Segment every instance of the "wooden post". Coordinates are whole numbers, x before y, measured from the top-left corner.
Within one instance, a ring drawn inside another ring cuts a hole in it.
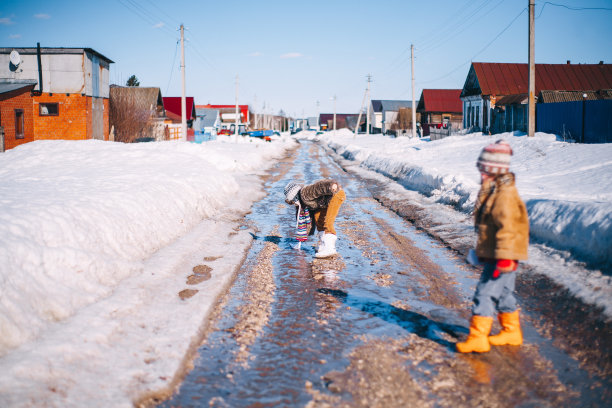
[[[528,136],[533,137],[535,132],[535,101],[534,97],[535,91],[535,42],[534,35],[535,27],[534,16],[535,0],[529,0],[529,54],[529,60],[528,103]]]

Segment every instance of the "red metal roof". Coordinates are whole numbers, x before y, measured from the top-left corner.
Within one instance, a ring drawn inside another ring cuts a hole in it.
[[[462,102],[460,98],[462,90],[460,89],[423,89],[417,110],[424,112],[460,113],[462,113]]]
[[[544,90],[595,90],[612,88],[612,64],[535,64],[535,95]],[[476,74],[482,95],[505,95],[528,93],[528,64],[506,63],[480,63],[474,62],[472,68]]]
[[[164,107],[167,113],[169,118],[172,116],[168,114],[172,113],[182,118],[181,102],[181,97],[163,97]],[[195,112],[194,97],[186,97],[186,120],[191,120],[195,118]]]

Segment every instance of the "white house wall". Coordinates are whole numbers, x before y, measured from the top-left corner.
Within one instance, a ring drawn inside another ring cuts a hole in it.
[[[390,129],[393,123],[397,120],[398,112],[396,111],[386,111],[385,113],[384,124],[384,128],[382,128],[383,133]]]
[[[61,93],[76,93],[105,98],[109,98],[109,63],[96,57],[94,62],[91,55],[81,54],[46,54],[42,53],[41,60],[43,83],[42,92]],[[20,54],[22,62],[14,72],[9,69],[9,54],[0,54],[0,78],[20,79],[39,80],[37,54]],[[94,88],[92,83],[94,66],[98,73],[98,95],[93,94]],[[36,90],[40,89],[36,86]]]

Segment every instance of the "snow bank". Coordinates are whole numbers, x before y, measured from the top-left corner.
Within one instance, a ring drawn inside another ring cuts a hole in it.
[[[144,261],[155,252],[185,234],[204,219],[216,217],[230,201],[239,196],[239,185],[233,175],[240,173],[255,173],[269,166],[271,158],[279,155],[295,142],[265,143],[252,139],[247,143],[227,143],[230,138],[200,145],[174,142],[127,144],[98,141],[39,141],[23,145],[0,155],[0,280],[2,284],[0,303],[0,356],[23,343],[34,340],[49,324],[63,321],[85,307],[111,295],[123,280],[142,273]]]

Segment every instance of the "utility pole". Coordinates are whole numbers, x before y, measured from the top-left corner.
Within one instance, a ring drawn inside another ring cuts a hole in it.
[[[535,131],[535,101],[534,99],[535,89],[535,27],[534,16],[535,0],[529,0],[529,54],[529,68],[528,93],[529,91],[528,100],[528,136],[533,138]]]
[[[355,137],[357,136],[360,125],[360,122],[362,113],[367,96],[367,88],[366,88],[360,109],[359,108],[359,112],[356,125],[355,127],[354,136]]]
[[[370,90],[370,86],[372,74],[368,74],[367,77],[367,83],[368,81],[367,90],[367,106],[366,127],[366,136],[369,136],[370,132],[370,107],[371,103]]]
[[[416,116],[415,93],[415,89],[414,66],[414,46],[415,45],[411,44],[411,77],[412,99],[411,108],[412,114],[412,137],[415,138],[416,136]]]
[[[182,137],[184,141],[187,141],[187,132],[186,109],[186,96],[185,73],[185,65],[184,42],[184,27],[182,23],[180,27],[181,37],[181,61],[182,83],[181,110],[182,112],[181,123],[182,123],[181,127]]]
[[[237,74],[236,76],[236,90],[235,111],[235,131],[234,135],[235,137],[235,141],[237,141],[237,137],[239,133],[239,113],[238,98],[239,100],[238,92],[239,78]]]
[[[336,128],[336,104],[337,98],[335,94],[333,98],[334,100],[334,109],[333,124],[333,128],[335,134]]]

